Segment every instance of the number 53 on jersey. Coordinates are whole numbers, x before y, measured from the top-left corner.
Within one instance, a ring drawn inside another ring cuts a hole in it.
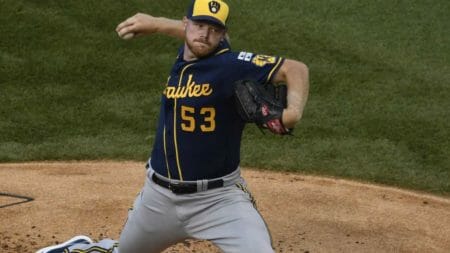
[[[214,107],[207,107],[197,108],[181,105],[181,120],[182,118],[181,128],[183,131],[190,132],[198,131],[205,132],[213,132],[216,127],[215,117],[216,115],[216,111]]]

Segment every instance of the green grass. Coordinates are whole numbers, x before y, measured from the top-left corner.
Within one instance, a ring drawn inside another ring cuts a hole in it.
[[[296,128],[294,138],[262,135],[255,126],[247,126],[243,140],[242,165],[247,166],[350,178],[448,195],[450,191],[450,56],[450,20],[448,13],[450,2],[444,0],[376,1],[299,0],[247,1],[231,0],[230,33],[234,49],[278,55],[303,61],[310,67],[311,93],[302,123]],[[0,0],[0,161],[111,159],[145,161],[151,150],[159,108],[159,97],[180,42],[160,35],[128,41],[118,39],[113,29],[120,21],[137,12],[147,12],[157,16],[181,18],[189,1],[74,1]]]

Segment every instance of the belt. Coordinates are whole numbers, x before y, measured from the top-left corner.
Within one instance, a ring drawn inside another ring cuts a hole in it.
[[[161,186],[170,190],[174,193],[177,194],[185,194],[194,193],[202,191],[198,187],[196,182],[179,182],[175,183],[166,181],[161,179],[157,177],[155,173],[153,173],[152,177],[152,181],[160,186]],[[223,187],[225,182],[221,179],[216,179],[218,180],[214,180],[206,181],[207,185],[205,190],[213,189]]]

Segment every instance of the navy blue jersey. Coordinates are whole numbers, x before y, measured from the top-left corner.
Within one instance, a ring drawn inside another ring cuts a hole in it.
[[[261,83],[269,82],[283,62],[283,58],[244,52],[232,52],[227,42],[221,44],[215,52],[208,57],[192,61],[183,61],[183,46],[180,50],[177,60],[173,66],[162,96],[158,127],[151,157],[152,168],[158,173],[173,179],[190,180],[210,179],[220,177],[230,173],[238,167],[240,160],[240,142],[245,123],[241,120],[234,105],[233,90],[233,83],[238,80],[245,79],[255,80]]]

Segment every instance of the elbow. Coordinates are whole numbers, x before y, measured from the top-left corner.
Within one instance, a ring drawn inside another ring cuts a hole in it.
[[[285,73],[292,73],[292,72],[296,73],[300,73],[303,75],[308,76],[309,72],[309,70],[308,66],[304,63],[299,61],[288,59],[286,59],[284,64],[282,65],[285,65]]]
[[[287,71],[295,71],[295,72],[300,74],[303,78],[304,79],[308,79],[309,75],[309,69],[307,65],[305,63],[298,61],[291,60],[292,62],[292,67]]]
[[[301,70],[301,71],[305,77],[305,78],[309,78],[309,69],[307,65],[303,63],[300,63],[301,67],[300,66]]]

